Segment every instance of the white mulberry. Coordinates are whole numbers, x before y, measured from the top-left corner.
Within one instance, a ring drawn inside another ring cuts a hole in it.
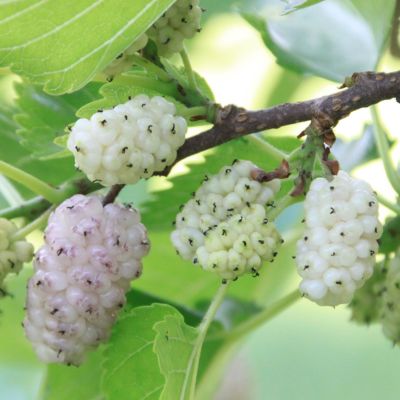
[[[263,206],[269,202],[273,206],[273,197],[280,187],[280,180],[274,180],[270,182],[260,183],[251,179],[251,171],[257,167],[249,161],[235,161],[232,166],[223,167],[217,175],[210,177],[206,177],[204,182],[177,216],[175,221],[176,229],[170,234],[173,245],[182,258],[200,264],[204,269],[213,270],[218,273],[225,279],[233,279],[246,272],[256,273],[261,265],[261,259],[271,259],[276,251],[275,246],[279,236],[271,222],[266,219],[264,208],[256,205]],[[262,242],[257,243],[256,237]]]
[[[99,182],[106,187],[115,184],[131,184],[136,182],[141,178],[147,178],[151,176],[157,171],[161,171],[173,163],[176,158],[178,148],[184,143],[187,127],[186,120],[182,117],[175,115],[176,111],[175,105],[161,97],[157,96],[150,98],[144,95],[139,95],[123,104],[119,105],[110,110],[98,111],[89,120],[83,118],[78,120],[72,128],[67,144],[69,149],[75,155],[75,165],[85,173],[90,180]]]
[[[370,324],[379,321],[383,302],[383,295],[386,290],[385,285],[385,281],[387,274],[387,270],[383,264],[385,263],[382,263],[375,265],[373,275],[361,288],[357,289],[352,300],[349,305],[351,312],[351,320],[357,323],[369,325]]]
[[[224,279],[229,280],[235,280],[240,276],[246,273],[251,273],[256,276],[264,261],[272,261],[277,254],[277,250],[282,240],[273,223],[268,221],[264,207],[258,204],[255,204],[249,207],[245,207],[239,214],[234,215],[223,222],[220,223],[205,236],[204,244],[197,249],[194,261],[199,263],[205,270],[216,272]]]
[[[385,283],[385,289],[383,293],[383,297],[381,313],[381,320],[383,331],[386,337],[396,344],[400,343],[400,257],[398,253],[390,262]]]
[[[193,37],[195,33],[200,31],[201,27],[200,23],[203,10],[199,7],[200,0],[177,0],[149,29],[147,32],[148,36],[156,43],[159,54],[162,56],[168,57],[175,53],[180,52],[183,48],[183,43],[184,39],[189,39]]]
[[[381,235],[382,228],[378,218],[378,201],[369,184],[364,181],[353,178],[344,171],[340,171],[331,182],[324,178],[318,178],[313,181],[305,201],[305,219],[306,229],[301,240],[297,244],[296,262],[298,271],[303,279],[300,285],[300,289],[303,294],[320,305],[336,305],[350,302],[356,289],[362,286],[367,279],[371,277],[378,247],[377,241]]]
[[[22,268],[23,263],[31,260],[33,256],[33,248],[32,244],[23,239],[14,240],[14,236],[18,230],[17,226],[12,222],[4,218],[0,218],[0,296],[5,294],[4,281],[8,274],[13,273],[18,273]]]
[[[35,273],[29,282],[26,305],[27,313],[24,323],[26,335],[31,342],[39,358],[46,363],[61,363],[79,365],[83,360],[86,352],[107,339],[118,311],[125,304],[125,292],[129,289],[131,280],[139,277],[142,269],[141,258],[148,253],[149,243],[145,227],[140,222],[140,216],[137,211],[114,204],[103,206],[100,198],[76,195],[61,204],[50,217],[45,233],[45,243],[36,254],[34,262]]]

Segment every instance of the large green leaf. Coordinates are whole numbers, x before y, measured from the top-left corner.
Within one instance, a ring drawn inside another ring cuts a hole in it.
[[[157,357],[153,350],[156,333],[152,328],[156,323],[163,320],[168,315],[180,315],[173,307],[161,304],[152,304],[154,305],[134,308],[118,320],[113,330],[112,336],[104,353],[105,360],[103,365],[104,371],[102,382],[102,388],[107,400],[158,400],[160,394],[163,389],[165,380],[159,369]]]
[[[154,350],[157,354],[160,365],[161,372],[165,377],[165,385],[159,399],[162,400],[185,400],[190,398],[189,396],[192,379],[194,378],[194,366],[197,349],[195,345],[198,334],[198,330],[185,324],[182,316],[178,314],[166,316],[163,321],[159,322],[154,325],[154,329],[157,333],[154,345]]]
[[[382,54],[386,38],[391,25],[395,0],[378,0],[374,1],[356,0],[326,0],[312,7],[305,8],[289,14],[283,15],[284,5],[280,0],[271,0],[266,5],[264,9],[255,13],[242,13],[246,20],[259,31],[266,45],[275,56],[279,64],[297,71],[314,74],[336,81],[343,81],[345,77],[356,71],[370,70],[375,68]]]
[[[42,84],[47,92],[57,94],[75,91],[83,86],[125,49],[157,19],[175,0],[120,0],[116,2],[112,0],[73,0],[69,1],[49,0],[24,0],[16,2],[0,2],[0,64],[4,66],[10,65],[14,71],[28,78],[34,83]]]
[[[95,100],[99,97],[98,91],[101,86],[101,83],[91,83],[82,89],[74,93],[55,97],[45,93],[36,86],[20,83],[16,85],[16,90],[19,96],[16,102],[21,111],[15,115],[14,120],[22,127],[17,130],[17,134],[21,137],[20,143],[37,157],[53,155],[63,150],[62,148],[53,143],[54,139],[64,134],[65,127],[76,120],[76,111],[84,105]]]
[[[0,306],[0,398],[13,400],[16,399],[34,399],[39,398],[37,395],[39,381],[43,379],[45,372],[45,365],[39,362],[32,348],[32,346],[26,338],[21,323],[24,317],[24,305],[26,293],[26,283],[32,272],[31,268],[26,268],[17,276],[12,274],[6,279],[7,289],[12,295],[1,299]]]
[[[100,387],[100,377],[102,373],[102,356],[101,351],[97,351],[90,354],[85,362],[79,368],[69,367],[61,365],[49,365],[47,372],[44,400],[69,400],[73,399],[96,400],[102,399]]]
[[[0,138],[1,142],[0,151],[0,160],[5,161],[26,171],[53,185],[58,185],[76,174],[72,159],[68,158],[60,160],[37,160],[32,157],[30,151],[19,144],[19,138],[16,133],[18,127],[14,121],[12,116],[18,111],[13,108],[5,107],[0,104]],[[17,186],[20,192],[25,197],[32,197],[34,194],[18,184]]]

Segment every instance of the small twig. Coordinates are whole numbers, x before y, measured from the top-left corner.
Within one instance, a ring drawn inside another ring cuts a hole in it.
[[[106,195],[103,200],[103,206],[107,205],[108,204],[113,203],[125,185],[123,184],[117,184],[112,186]]]

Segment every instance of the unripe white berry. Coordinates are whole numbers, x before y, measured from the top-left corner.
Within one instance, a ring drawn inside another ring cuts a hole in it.
[[[89,120],[83,119],[78,120],[72,128],[67,145],[69,150],[74,154],[76,167],[80,169],[93,181],[98,181],[105,186],[110,186],[116,184],[131,184],[136,182],[140,179],[152,176],[154,172],[161,171],[175,161],[177,149],[184,143],[187,127],[186,120],[179,116],[175,115],[176,111],[174,104],[158,96],[151,98],[144,95],[140,95],[113,109],[96,112]]]
[[[400,257],[398,253],[390,262],[384,283],[384,288],[382,297],[381,316],[380,314],[383,332],[387,338],[391,340],[394,344],[398,344],[400,341]]]
[[[384,262],[374,266],[372,277],[361,287],[356,291],[352,300],[349,306],[352,312],[351,319],[357,323],[369,325],[370,324],[378,321],[382,316],[384,320],[383,324],[387,324],[390,319],[387,319],[383,316],[387,313],[383,301],[384,295],[387,290],[386,286],[388,282],[387,279],[387,269]],[[353,270],[351,271],[352,277],[354,278]]]
[[[142,269],[141,259],[150,249],[145,227],[141,223],[138,211],[113,204],[103,206],[100,198],[80,195],[75,195],[61,204],[51,215],[45,233],[45,243],[36,254],[34,262],[35,273],[29,282],[26,305],[27,313],[24,323],[26,335],[31,342],[39,358],[46,363],[59,363],[79,365],[84,359],[85,353],[108,338],[112,325],[125,301],[125,292],[129,289],[131,280],[139,277]]]
[[[209,232],[205,237],[203,245],[197,248],[195,257],[203,268],[218,273],[223,279],[230,280],[234,280],[244,273],[250,273],[257,276],[263,261],[272,261],[281,242],[281,237],[272,222],[266,222],[264,207],[258,204],[244,208],[241,213],[236,214],[220,224]],[[206,257],[206,263],[202,263],[202,257]]]
[[[203,11],[199,5],[199,0],[178,0],[160,17],[146,33],[157,45],[158,51],[161,56],[168,57],[175,53],[180,52],[183,48],[183,43],[184,39],[191,39],[201,28],[200,24],[201,16]]]
[[[18,228],[13,222],[3,218],[0,218],[0,297],[6,294],[6,290],[4,286],[4,279],[11,273],[18,274],[22,267],[24,262],[29,262],[33,256],[33,245],[24,239],[15,239],[14,236],[17,232]]]
[[[270,261],[274,258],[281,239],[273,224],[266,217],[264,206],[267,202],[272,200],[280,185],[278,179],[271,182],[258,183],[251,179],[251,171],[257,167],[248,161],[237,161],[231,166],[223,167],[217,175],[207,178],[177,216],[175,222],[176,228],[171,235],[172,243],[181,257],[199,264],[205,269],[218,273],[223,279],[232,280],[247,272],[256,275],[264,260]]]
[[[382,232],[382,228],[378,218],[378,202],[375,194],[367,183],[351,177],[345,171],[341,171],[330,181],[324,178],[316,178],[311,184],[304,203],[305,209],[305,221],[306,229],[301,240],[297,243],[296,262],[298,271],[303,279],[300,285],[300,290],[305,296],[321,305],[335,305],[349,302],[357,288],[361,287],[371,275],[376,253],[378,249],[378,240]]]

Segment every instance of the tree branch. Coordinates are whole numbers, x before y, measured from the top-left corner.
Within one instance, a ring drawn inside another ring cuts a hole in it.
[[[388,99],[400,97],[400,71],[389,73],[378,73],[370,72],[354,73],[345,83],[342,87],[347,89],[330,95],[307,101],[281,104],[270,108],[256,111],[249,111],[234,105],[229,105],[217,111],[215,124],[212,128],[193,137],[189,138],[179,150],[175,163],[187,157],[239,137],[252,133],[314,119],[319,120],[327,128],[334,126],[339,120],[344,118],[354,111],[380,102]],[[170,168],[162,174],[168,174]]]
[[[327,130],[352,112],[356,110],[376,104],[384,100],[395,98],[400,102],[400,71],[389,73],[381,73],[369,72],[355,73],[341,86],[346,89],[330,95],[302,102],[281,104],[270,108],[256,111],[249,111],[234,105],[229,105],[217,110],[215,123],[212,128],[186,140],[183,146],[178,150],[178,154],[174,164],[187,157],[248,134],[306,121],[317,121],[323,129]],[[104,199],[104,204],[112,203],[125,185],[114,185]],[[98,188],[82,188],[76,192],[87,193]],[[164,170],[160,175],[168,175],[173,165]],[[20,210],[6,210],[5,215],[12,215]],[[36,203],[29,207],[27,213],[32,212],[30,208],[35,207],[33,212],[37,213]],[[46,203],[38,205],[40,211]],[[42,202],[39,198],[34,202]]]

